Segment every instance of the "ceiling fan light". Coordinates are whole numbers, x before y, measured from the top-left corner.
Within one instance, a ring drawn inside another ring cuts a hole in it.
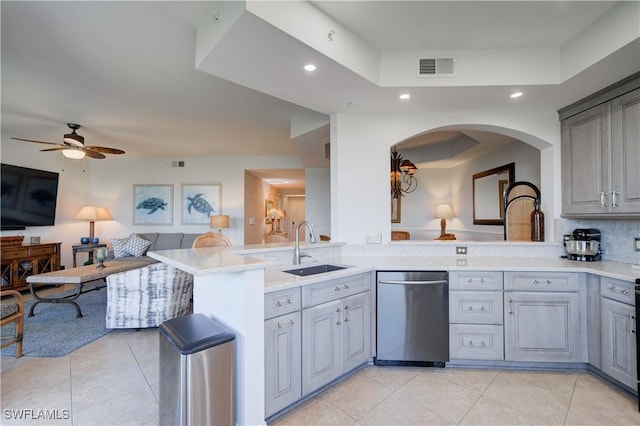
[[[62,154],[67,158],[72,159],[83,159],[86,155],[84,151],[76,149],[70,148],[72,149],[68,149],[62,150]]]
[[[75,129],[72,133],[64,135],[63,140],[66,143],[77,146],[81,147],[84,146],[84,137],[81,136],[75,133]]]

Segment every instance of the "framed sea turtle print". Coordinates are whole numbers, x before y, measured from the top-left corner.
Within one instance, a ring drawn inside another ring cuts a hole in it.
[[[133,184],[133,202],[134,210],[133,225],[173,225],[173,184]]]
[[[221,215],[221,184],[182,184],[182,201],[181,205],[182,215],[182,224],[188,225],[192,224],[196,225],[209,224],[211,216],[217,215]]]

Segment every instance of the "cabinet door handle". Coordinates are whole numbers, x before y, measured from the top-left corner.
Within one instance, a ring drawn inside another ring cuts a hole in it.
[[[617,287],[613,285],[609,285],[608,288],[610,291],[620,293],[624,295],[628,295],[629,294],[629,290],[625,288],[620,289]]]
[[[601,192],[600,195],[600,203],[602,208],[604,208],[608,207],[607,203],[605,201],[605,197],[608,195],[604,192]]]
[[[282,324],[279,322],[275,323],[275,327],[279,329],[280,328],[285,327],[283,326],[289,325],[293,326],[295,323],[293,319],[290,319],[288,324]]]
[[[536,279],[535,279],[532,281],[534,285],[535,283],[536,285],[539,284],[539,281]]]
[[[508,314],[513,315],[514,311],[513,310],[513,305],[514,299],[511,298],[507,301],[509,301],[509,309]]]
[[[287,299],[287,304],[292,304],[292,300],[289,296]]]
[[[343,285],[344,289],[349,289],[350,287],[346,284]]]
[[[342,310],[338,307],[337,309],[336,307],[336,313],[340,313],[341,311]]]
[[[619,195],[619,192],[617,191],[612,191],[612,207],[618,207],[617,200],[617,195]]]
[[[485,281],[484,278],[481,278],[480,281],[482,283],[486,282]]]
[[[282,305],[282,304],[279,300],[275,302],[275,306],[277,307],[281,307]]]
[[[338,321],[336,321],[336,325],[339,326],[341,325],[341,323],[338,319]]]
[[[341,289],[339,287],[335,287],[334,290],[334,291],[339,292]]]

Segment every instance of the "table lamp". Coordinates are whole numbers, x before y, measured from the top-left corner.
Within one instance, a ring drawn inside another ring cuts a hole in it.
[[[94,238],[95,221],[102,220],[111,220],[113,219],[109,211],[105,207],[95,206],[84,206],[80,211],[74,218],[81,220],[88,220],[90,225],[90,243]]]
[[[446,219],[448,218],[450,219],[455,217],[452,210],[448,204],[440,204],[436,210],[435,217],[441,219],[441,234],[437,239],[445,240],[444,239],[452,240],[456,239],[455,234],[446,234]]]
[[[210,227],[213,228],[218,228],[218,233],[221,237],[222,236],[221,231],[222,228],[226,228],[229,227],[229,216],[227,215],[216,215],[210,217]]]

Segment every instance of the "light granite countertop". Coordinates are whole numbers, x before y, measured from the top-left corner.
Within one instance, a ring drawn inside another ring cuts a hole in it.
[[[384,270],[430,270],[527,271],[566,272],[589,273],[631,282],[640,277],[640,270],[633,268],[631,264],[611,261],[583,262],[573,261],[557,256],[451,256],[434,256],[424,255],[416,256],[394,253],[390,255],[347,255],[309,259],[304,259],[303,266],[327,263],[349,266],[345,269],[303,277],[283,272],[298,267],[290,263],[284,264],[275,257],[271,261],[271,256],[286,253],[292,249],[291,243],[227,248],[185,249],[150,252],[149,256],[198,276],[230,272],[239,272],[258,269],[265,269],[265,293],[271,292],[296,286],[300,286],[371,271]],[[305,245],[301,248],[339,249],[344,243],[332,243],[317,245]]]
[[[432,257],[396,256],[347,256],[343,257],[324,259],[316,264],[327,263],[346,266],[350,268],[306,277],[299,277],[281,271],[296,268],[290,265],[267,268],[265,276],[265,293],[302,285],[306,285],[331,279],[340,278],[368,271],[413,270],[435,270],[454,271],[459,270],[496,271],[531,271],[588,273],[628,281],[634,281],[640,277],[640,270],[632,269],[631,264],[609,261],[587,262],[572,261],[562,258],[538,258],[472,257],[467,258],[455,257]],[[307,263],[301,266],[310,266],[314,263]]]

